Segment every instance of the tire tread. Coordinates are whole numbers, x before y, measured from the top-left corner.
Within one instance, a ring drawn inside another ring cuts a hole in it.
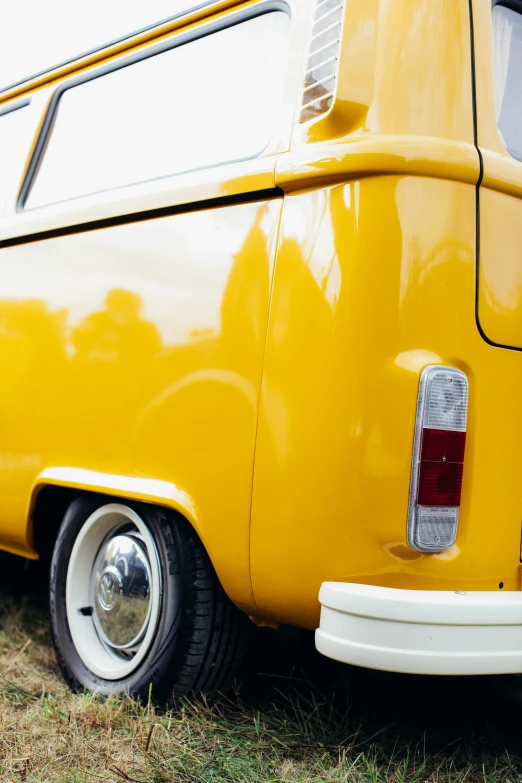
[[[245,655],[249,623],[246,617],[227,597],[218,579],[210,560],[199,539],[191,527],[181,519],[177,524],[184,562],[185,576],[185,587],[184,606],[175,665],[176,674],[173,684],[173,697],[189,694],[210,694],[224,691],[231,685],[238,674]]]

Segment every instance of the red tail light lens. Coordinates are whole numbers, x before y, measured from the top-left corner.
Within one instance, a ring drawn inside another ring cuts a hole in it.
[[[423,428],[422,434],[421,461],[436,461],[454,463],[463,463],[466,437],[466,432],[446,430],[439,430],[428,428]]]
[[[433,506],[456,507],[460,505],[466,432],[424,428],[422,435],[417,503],[424,506]]]
[[[459,507],[460,503],[463,469],[463,464],[457,463],[429,462],[420,462],[419,490],[417,501],[419,505],[430,506]]]

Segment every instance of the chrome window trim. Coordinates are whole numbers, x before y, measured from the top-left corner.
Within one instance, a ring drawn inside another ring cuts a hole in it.
[[[57,87],[51,99],[20,190],[16,202],[16,213],[24,212],[27,199],[37,176],[55,120],[60,99],[67,90],[170,50],[249,20],[277,11],[284,12],[291,18],[291,10],[288,0],[262,0],[259,3],[208,22],[200,27],[176,34],[167,40],[134,53],[117,61],[106,64],[64,82]]]
[[[0,88],[0,95],[3,93],[57,70],[77,62],[81,63],[83,59],[98,53],[143,34],[204,9],[208,8],[210,14],[212,6],[216,4],[215,0],[205,0],[204,2],[188,7],[183,11],[128,33],[120,37],[111,40],[51,66]]]
[[[0,117],[8,114],[23,108],[29,105],[31,101],[30,96],[21,100],[11,102],[4,105],[0,105]]]

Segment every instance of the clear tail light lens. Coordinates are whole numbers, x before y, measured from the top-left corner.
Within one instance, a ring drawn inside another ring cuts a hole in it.
[[[419,388],[413,454],[408,519],[408,544],[413,549],[424,552],[440,552],[452,546],[456,539],[462,486],[468,403],[468,382],[465,374],[457,369],[438,366],[424,368],[421,375]]]

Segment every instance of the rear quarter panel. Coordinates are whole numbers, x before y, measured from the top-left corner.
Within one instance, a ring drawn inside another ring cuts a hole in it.
[[[474,313],[476,202],[474,185],[422,177],[387,176],[370,178],[288,197],[285,201],[265,359],[254,483],[252,527],[252,570],[254,591],[260,610],[272,618],[314,627],[319,615],[318,593],[322,581],[345,581],[415,589],[480,590],[517,589],[522,495],[519,454],[522,437],[522,411],[517,390],[522,382],[519,354],[488,347],[477,330]],[[459,532],[456,544],[445,553],[429,556],[410,550],[405,540],[416,399],[420,372],[425,365],[444,363],[465,370],[470,382],[470,408]]]

